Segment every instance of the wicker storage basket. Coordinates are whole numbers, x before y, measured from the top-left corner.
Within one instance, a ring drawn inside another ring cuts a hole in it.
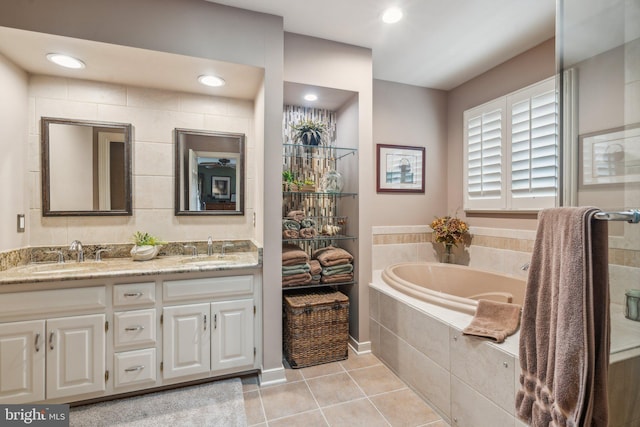
[[[349,301],[347,296],[338,291],[313,289],[285,295],[283,306],[283,344],[285,357],[292,368],[299,368],[347,359]]]

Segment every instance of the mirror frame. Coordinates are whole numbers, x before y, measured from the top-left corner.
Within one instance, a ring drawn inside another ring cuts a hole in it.
[[[175,191],[174,195],[176,216],[244,216],[245,198],[245,176],[246,172],[245,165],[245,134],[241,133],[210,131],[179,128],[174,129],[175,159]],[[180,202],[180,193],[183,189],[182,176],[180,136],[185,134],[192,135],[231,138],[237,138],[239,146],[239,157],[237,173],[239,181],[240,197],[236,197],[237,210],[216,210],[192,211],[181,209]]]
[[[132,209],[132,151],[133,129],[131,124],[121,123],[46,117],[41,117],[41,162],[42,171],[41,175],[42,187],[42,217],[61,216],[131,216],[133,212]],[[52,211],[50,205],[50,167],[49,163],[50,157],[50,137],[49,124],[59,124],[83,126],[97,127],[117,130],[124,132],[124,158],[125,178],[124,182],[125,190],[125,209],[121,210],[56,211]]]

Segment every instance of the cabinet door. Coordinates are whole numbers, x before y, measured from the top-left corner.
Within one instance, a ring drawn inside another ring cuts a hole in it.
[[[210,370],[210,334],[211,326],[210,303],[186,305],[164,308],[163,329],[163,378],[172,378],[207,372]]]
[[[4,404],[14,404],[41,401],[45,399],[45,321],[41,320],[0,324],[0,401]]]
[[[211,303],[214,326],[213,324],[211,351],[212,357],[212,371],[225,370],[246,366],[251,367],[254,362],[254,330],[253,299],[248,299],[228,301]]]
[[[101,391],[105,391],[105,350],[106,338],[104,313],[95,315],[77,316],[47,320],[47,340],[46,345],[47,351],[46,374],[47,382],[46,391],[47,399],[51,399]]]

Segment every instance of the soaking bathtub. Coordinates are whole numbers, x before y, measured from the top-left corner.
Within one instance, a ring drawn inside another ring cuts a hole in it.
[[[381,276],[383,281],[394,289],[418,299],[461,312],[474,315],[477,305],[477,300],[482,299],[513,303],[522,305],[524,297],[526,282],[524,278],[475,269],[461,265],[425,262],[394,263],[383,270]]]

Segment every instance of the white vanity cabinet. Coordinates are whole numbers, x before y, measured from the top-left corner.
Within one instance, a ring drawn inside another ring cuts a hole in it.
[[[156,282],[151,282],[138,283],[118,284],[113,285],[113,344],[114,352],[113,356],[114,386],[115,391],[126,391],[155,385],[157,381],[157,334],[156,330],[157,318],[155,303],[156,299]]]
[[[230,272],[170,274],[65,280],[0,287],[0,404],[76,402],[231,374],[259,370],[261,357],[261,276],[256,268],[245,268]]]
[[[216,301],[170,306],[165,306],[163,310],[163,377],[169,379],[207,373],[214,375],[255,368],[255,317],[256,307],[253,295],[253,276],[246,275],[215,278],[164,282],[164,302],[198,299],[217,299]]]
[[[105,390],[105,314],[78,316],[0,324],[0,403],[24,403],[103,391]]]

